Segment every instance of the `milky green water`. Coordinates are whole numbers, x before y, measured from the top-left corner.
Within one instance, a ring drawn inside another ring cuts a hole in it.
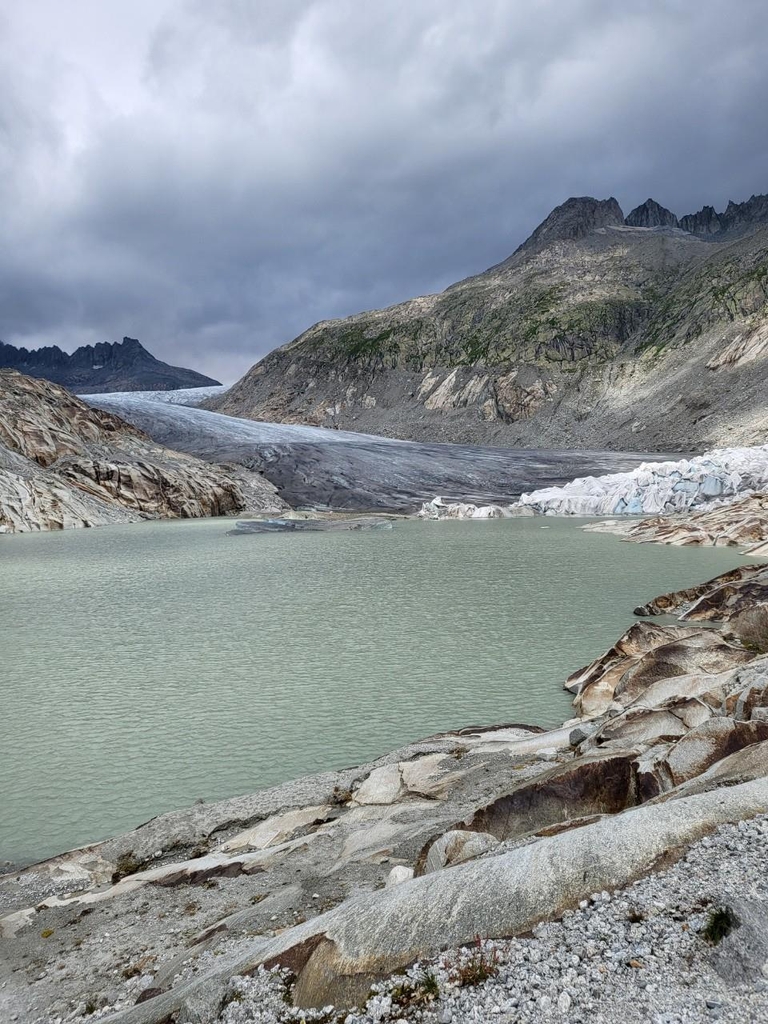
[[[132,827],[164,810],[242,793],[310,772],[358,763],[411,740],[454,727],[514,721],[556,725],[569,715],[569,698],[561,689],[564,677],[606,649],[633,620],[632,608],[661,592],[706,579],[739,563],[733,551],[680,549],[623,543],[614,537],[581,532],[575,520],[399,523],[391,531],[230,537],[226,520],[170,522],[0,538],[0,862],[37,859]]]

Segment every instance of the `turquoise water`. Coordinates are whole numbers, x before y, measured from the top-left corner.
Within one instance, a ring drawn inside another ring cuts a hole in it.
[[[242,793],[313,771],[355,764],[422,736],[461,726],[515,721],[554,725],[569,716],[569,697],[561,689],[564,678],[608,647],[633,620],[632,608],[659,593],[706,579],[739,563],[736,552],[626,544],[611,536],[583,533],[575,520],[515,520],[427,523],[403,520],[387,531],[230,537],[228,520],[158,522],[90,530],[8,537],[0,539],[0,666],[2,782],[0,797],[0,860],[32,860],[133,827],[160,811]]]

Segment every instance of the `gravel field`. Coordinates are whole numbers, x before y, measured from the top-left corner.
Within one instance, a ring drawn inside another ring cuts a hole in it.
[[[229,1003],[219,1018],[225,1024],[285,1024],[304,1021],[338,1021],[347,1024],[406,1021],[440,1024],[561,1020],[579,1024],[687,1024],[716,1020],[736,1024],[768,1022],[768,814],[747,822],[726,826],[691,847],[686,856],[672,867],[614,893],[600,892],[558,921],[537,926],[533,937],[478,943],[477,948],[446,952],[437,961],[413,966],[407,974],[381,983],[362,1011],[336,1014],[330,1007],[322,1011],[293,1009],[283,973],[262,971],[253,977],[232,979]],[[723,908],[730,908],[740,923],[716,946],[704,936]]]

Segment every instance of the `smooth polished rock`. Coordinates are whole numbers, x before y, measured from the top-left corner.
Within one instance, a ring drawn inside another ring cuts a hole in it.
[[[195,990],[225,977],[254,970],[260,964],[290,964],[298,979],[292,994],[297,1007],[353,1006],[366,996],[372,983],[420,958],[473,942],[475,936],[518,935],[596,892],[625,885],[660,861],[724,823],[761,813],[768,809],[768,779],[763,778],[721,790],[651,804],[494,856],[426,875],[409,883],[361,896],[267,941],[260,940],[229,959],[225,965],[203,972],[144,1004],[103,1018],[109,1024],[160,1024]]]
[[[298,808],[285,813],[272,816],[225,842],[219,849],[224,852],[231,852],[246,849],[258,850],[277,845],[292,837],[298,830],[327,821],[334,814],[334,808],[329,805],[317,805],[304,808]]]
[[[402,779],[400,766],[396,763],[391,763],[373,770],[354,792],[352,796],[353,803],[361,805],[376,804],[391,804],[398,800],[406,791]]]
[[[243,468],[226,469],[158,445],[139,430],[110,413],[91,407],[58,385],[0,369],[0,525],[5,533],[93,526],[152,518],[217,516],[246,510],[276,512],[286,507],[273,488],[258,475]]]

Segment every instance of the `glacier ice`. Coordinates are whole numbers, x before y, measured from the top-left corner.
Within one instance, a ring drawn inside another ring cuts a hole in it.
[[[546,488],[522,495],[517,504],[540,514],[573,515],[586,516],[664,514],[680,512],[716,498],[731,497],[768,487],[768,445],[745,448],[716,449],[701,456],[675,461],[642,464],[634,470],[597,477],[578,478],[562,486]]]
[[[140,391],[101,393],[97,397],[112,401],[130,397],[144,400],[191,407],[197,407],[206,399],[223,394],[230,389],[228,385],[213,385],[202,387],[177,389],[158,391]],[[85,400],[88,400],[95,396],[89,394],[79,396]]]
[[[415,511],[422,502],[439,492],[449,500],[475,503],[476,509],[507,505],[526,489],[560,484],[580,474],[626,470],[654,457],[635,453],[525,450],[409,441],[299,424],[258,422],[189,406],[187,393],[126,393],[84,396],[90,405],[113,412],[148,433],[156,442],[216,463],[234,463],[262,473],[290,505],[299,508],[325,508],[366,511]]]
[[[500,508],[500,514],[524,514],[589,516],[648,515],[679,513],[707,502],[743,495],[768,488],[768,445],[751,447],[715,449],[700,456],[673,461],[643,463],[630,471],[577,478],[563,485],[548,487],[523,494],[517,502]],[[450,504],[434,499],[423,504],[420,514],[423,518],[478,518],[480,510],[470,505]]]

